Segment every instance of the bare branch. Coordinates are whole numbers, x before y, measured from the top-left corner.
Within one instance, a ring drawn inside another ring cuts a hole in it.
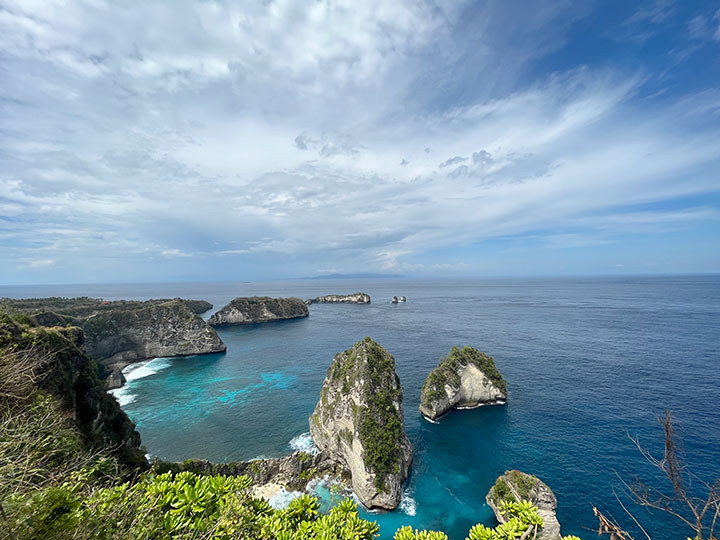
[[[650,536],[640,523],[635,517],[627,508],[623,503],[614,490],[613,489],[613,493],[617,501],[623,509],[640,529],[647,538],[648,540],[652,540]]]
[[[611,519],[602,514],[594,505],[593,507],[593,513],[598,519],[599,525],[598,532],[598,536],[605,534],[610,534],[610,540],[634,540],[632,536],[621,528]]]

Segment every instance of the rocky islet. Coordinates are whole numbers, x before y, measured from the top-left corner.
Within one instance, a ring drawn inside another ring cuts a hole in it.
[[[319,449],[346,467],[350,473],[352,490],[367,508],[395,509],[400,502],[403,482],[407,476],[413,453],[413,448],[405,433],[403,406],[403,390],[395,370],[395,358],[368,336],[335,356],[324,380],[319,402],[309,420],[311,437]]]
[[[507,397],[507,384],[495,365],[493,358],[471,347],[453,347],[450,352],[427,377],[421,391],[420,411],[426,419],[434,420],[455,408],[473,408],[486,404],[505,404]]]
[[[309,311],[304,301],[299,298],[275,298],[254,296],[256,297],[238,297],[215,313],[207,321],[212,326],[228,326],[269,322],[308,317]]]

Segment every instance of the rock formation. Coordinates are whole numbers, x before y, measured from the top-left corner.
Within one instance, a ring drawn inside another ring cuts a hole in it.
[[[395,359],[378,344],[368,337],[357,343],[350,349],[336,355],[326,375],[318,404],[310,418],[310,433],[318,448],[346,467],[350,472],[352,489],[363,504],[369,508],[394,509],[400,503],[402,483],[405,479],[413,456],[413,449],[405,433],[404,423],[402,387],[395,371]]]
[[[116,301],[109,302],[85,297],[77,298],[55,298],[33,299],[0,299],[0,308],[16,314],[26,314],[35,322],[43,326],[57,326],[76,325],[82,328],[86,339],[85,347],[89,355],[104,366],[103,372],[109,375],[130,363],[162,356],[180,356],[220,352],[226,351],[226,347],[213,328],[195,314],[211,309],[212,304],[201,300],[180,300]],[[115,373],[108,389],[122,385],[122,373]]]
[[[450,352],[428,376],[422,388],[420,410],[425,417],[434,420],[454,408],[472,408],[485,404],[503,404],[507,398],[506,382],[495,366],[494,359],[470,347],[459,348],[454,346]]]
[[[86,348],[91,357],[101,362],[110,369],[121,368],[130,363],[146,359],[212,353],[225,351],[226,347],[213,328],[195,314],[181,300],[173,300],[163,303],[151,303],[145,307],[97,312],[83,321],[82,326],[86,336]]]
[[[538,508],[538,512],[543,521],[543,526],[537,535],[538,540],[561,540],[560,525],[556,516],[557,499],[552,491],[546,484],[536,477],[516,470],[512,470],[497,478],[495,485],[489,491],[486,497],[486,501],[493,511],[499,523],[505,523],[505,518],[499,511],[500,503],[505,500],[514,501],[528,500]]]
[[[344,475],[346,471],[342,465],[325,453],[312,454],[297,451],[290,455],[278,458],[260,459],[239,462],[215,463],[204,460],[192,459],[176,463],[157,461],[156,466],[160,473],[170,471],[175,473],[185,471],[206,475],[217,475],[239,476],[246,475],[251,476],[256,487],[271,484],[279,485],[290,491],[303,491],[312,479],[330,475],[338,477]]]
[[[122,371],[122,368],[116,366],[110,373],[105,380],[105,386],[106,390],[110,390],[122,387],[127,382]]]
[[[248,324],[306,317],[310,314],[304,302],[298,298],[240,297],[234,299],[227,305],[211,316],[207,323],[213,326]]]
[[[306,300],[305,303],[308,305],[316,303],[344,303],[367,304],[371,303],[371,299],[368,294],[359,292],[360,293],[356,293],[345,295],[328,295]]]

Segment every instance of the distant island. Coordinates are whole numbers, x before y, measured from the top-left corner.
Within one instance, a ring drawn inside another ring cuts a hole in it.
[[[304,280],[336,279],[370,279],[393,278],[403,278],[407,276],[400,274],[369,273],[334,273],[332,274],[328,274],[317,276],[313,276],[298,278]]]

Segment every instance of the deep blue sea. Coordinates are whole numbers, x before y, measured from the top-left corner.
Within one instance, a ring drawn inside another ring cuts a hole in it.
[[[293,282],[0,287],[0,296],[86,295],[108,299],[143,299],[176,296],[209,300],[218,309],[236,296],[258,295],[311,297],[331,293],[369,292],[372,305],[311,305],[308,319],[220,329],[228,353],[175,359],[162,359],[134,366],[128,371],[129,383],[118,396],[137,425],[149,454],[171,460],[202,458],[219,461],[281,456],[307,443],[308,417],[316,404],[325,373],[334,355],[369,335],[393,354],[404,391],[406,430],[416,452],[401,509],[388,513],[363,515],[379,522],[383,540],[404,524],[447,531],[452,540],[463,540],[472,524],[495,524],[484,497],[497,476],[514,467],[539,476],[555,491],[563,533],[589,538],[597,534],[592,504],[629,526],[630,521],[614,497],[623,488],[617,474],[629,480],[636,474],[652,480],[654,471],[643,460],[629,436],[656,452],[662,451],[662,431],[657,419],[668,408],[676,419],[687,464],[696,475],[708,480],[720,477],[720,276],[664,277],[450,280],[373,279],[363,280],[306,280]],[[453,345],[475,347],[493,356],[509,387],[508,405],[451,412],[436,425],[423,420],[418,411],[420,387],[429,372]],[[630,506],[655,540],[681,539],[690,534],[677,520]],[[392,295],[407,295],[406,304],[390,304]]]

